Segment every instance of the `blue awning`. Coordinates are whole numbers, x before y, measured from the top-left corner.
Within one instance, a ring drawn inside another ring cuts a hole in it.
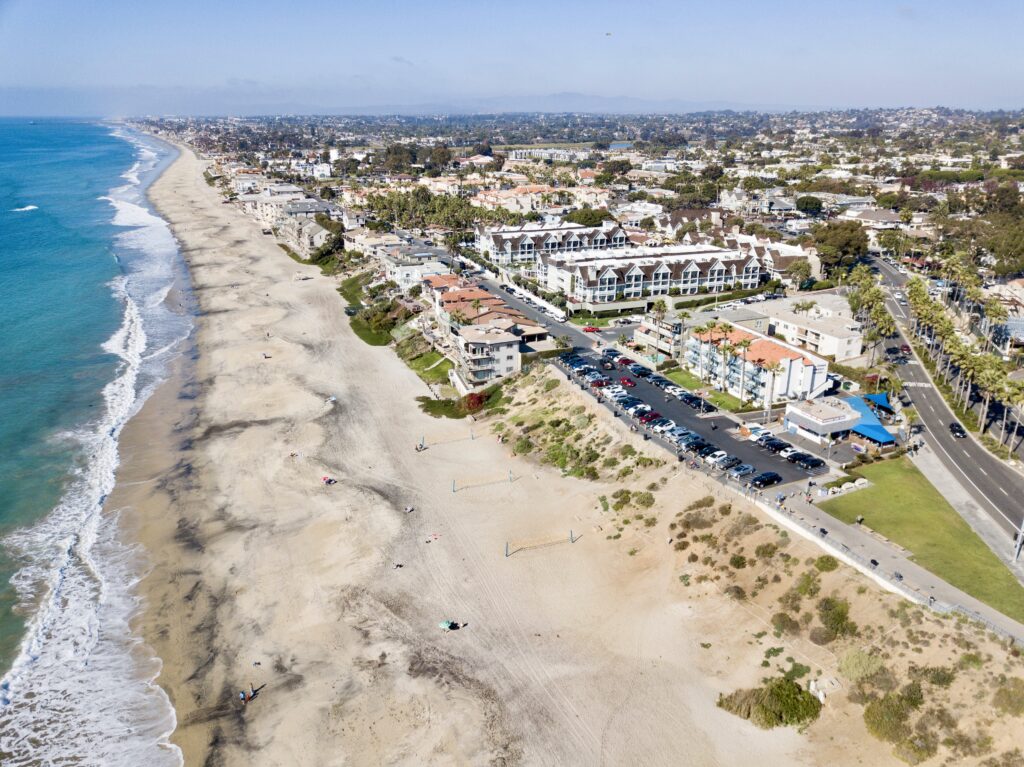
[[[891,433],[886,430],[863,397],[854,396],[842,399],[860,415],[860,419],[851,431],[881,445],[896,443],[895,439]],[[886,396],[884,395],[872,395],[876,396]]]
[[[894,409],[890,403],[886,392],[881,393],[865,395],[865,399],[890,412],[894,412]]]

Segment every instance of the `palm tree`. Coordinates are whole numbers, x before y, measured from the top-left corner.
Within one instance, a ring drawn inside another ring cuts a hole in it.
[[[984,304],[984,317],[987,323],[985,338],[985,350],[987,351],[991,344],[996,328],[1005,323],[1009,316],[1007,308],[1000,302],[996,299],[991,299]]]
[[[668,312],[668,307],[664,299],[659,299],[654,301],[651,308],[651,312],[659,324],[663,322]]]
[[[745,380],[746,376],[746,365],[747,361],[746,356],[747,351],[752,344],[752,340],[748,338],[744,338],[735,344],[735,348],[739,350],[741,357],[740,386],[741,400],[746,400]]]
[[[987,354],[980,357],[980,369],[977,376],[977,385],[983,396],[982,410],[979,423],[982,435],[986,430],[989,407],[993,396],[1001,389],[1005,376],[997,358]]]
[[[719,352],[721,356],[722,364],[720,379],[721,390],[727,393],[728,387],[727,379],[728,371],[727,365],[728,359],[732,357],[734,353],[734,348],[732,344],[723,340],[719,345]]]
[[[1024,382],[1013,382],[1010,397],[1012,403],[1017,409],[1014,421],[1014,427],[1009,446],[1009,453],[1011,460],[1015,451],[1014,444],[1017,439],[1017,434],[1021,419],[1022,413],[1024,413]]]
[[[698,359],[699,367],[699,377],[702,383],[704,382],[704,364],[705,352],[703,344],[705,342],[699,337],[707,334],[710,343],[712,336],[713,330],[716,326],[715,322],[711,321],[701,326],[694,328],[694,333],[702,343],[699,349]]]
[[[770,385],[766,390],[766,394],[764,403],[765,407],[765,414],[764,423],[767,423],[771,406],[774,401],[776,378],[779,373],[783,370],[781,363],[776,362],[766,366],[762,361],[762,366],[770,375]]]

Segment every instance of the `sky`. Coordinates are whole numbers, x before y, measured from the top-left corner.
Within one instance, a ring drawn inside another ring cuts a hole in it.
[[[711,107],[764,109],[915,106],[1024,108],[1024,0],[811,2],[738,0],[692,1],[462,0],[305,0],[301,2],[204,0],[0,0],[0,114],[119,116],[151,114],[250,114],[367,111],[482,111],[533,110],[684,111]]]

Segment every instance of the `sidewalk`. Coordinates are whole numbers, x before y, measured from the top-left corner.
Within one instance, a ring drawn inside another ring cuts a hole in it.
[[[926,444],[909,458],[921,472],[1001,561],[1006,565],[1019,581],[1024,585],[1024,556],[1019,562],[1013,562],[1012,555],[1013,541],[1008,537],[1006,532],[993,522],[992,518],[981,509],[972,496],[946,469],[930,447]]]
[[[866,529],[855,525],[847,525],[805,501],[802,495],[787,498],[780,504],[774,501],[774,488],[754,495],[753,499],[761,509],[806,538],[815,542],[887,589],[941,613],[957,612],[982,623],[995,632],[1013,639],[1016,643],[1024,645],[1024,626],[947,583],[910,560],[907,552],[893,543],[880,539]],[[749,491],[733,486],[733,490],[750,499]],[[900,581],[895,576],[896,572],[903,576]],[[825,535],[820,534],[821,529],[828,531]],[[873,559],[877,566],[870,564]]]

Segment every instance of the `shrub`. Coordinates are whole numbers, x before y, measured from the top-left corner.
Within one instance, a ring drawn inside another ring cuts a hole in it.
[[[831,631],[837,636],[848,636],[856,633],[857,627],[855,623],[849,620],[849,604],[845,599],[828,597],[819,601],[817,606],[819,617],[824,627]]]
[[[684,510],[689,511],[693,511],[708,508],[714,505],[715,501],[714,496],[706,496],[702,498],[694,501]]]
[[[637,505],[643,508],[649,508],[653,506],[655,502],[655,496],[650,492],[644,491],[636,495],[634,501]]]
[[[619,450],[620,455],[624,457],[630,457],[636,455],[636,450],[630,445],[623,445]]]
[[[821,646],[827,645],[836,639],[836,635],[834,631],[824,627],[814,627],[809,633],[808,637],[812,643]]]
[[[732,568],[737,569],[744,569],[747,564],[747,560],[743,555],[739,554],[735,554],[730,557],[729,563]]]
[[[780,726],[803,725],[815,720],[820,713],[821,705],[817,698],[792,681],[779,676],[767,682],[764,686],[750,690],[739,690],[727,696],[720,696],[717,705],[727,711],[750,721],[762,729],[769,729]]]
[[[812,571],[808,571],[801,574],[794,587],[796,591],[800,596],[807,597],[814,597],[820,592],[820,583],[817,574]]]
[[[911,675],[913,679],[926,681],[933,685],[944,688],[950,687],[955,679],[956,674],[954,670],[946,667],[923,667],[919,668],[911,668]]]
[[[560,383],[558,379],[550,379],[544,383],[543,390],[545,392],[549,392],[558,387]]]
[[[755,549],[755,556],[760,559],[770,559],[777,551],[777,545],[769,542],[758,545]]]
[[[746,593],[744,589],[737,585],[731,585],[725,589],[725,594],[738,601],[742,601],[746,599]]]
[[[799,633],[800,629],[800,625],[798,621],[794,619],[786,612],[779,612],[772,616],[771,621],[773,628],[781,634],[787,634],[794,635]]]
[[[1015,677],[1006,681],[996,692],[993,699],[993,705],[1002,713],[1017,716],[1024,715],[1024,679]]]
[[[839,565],[838,559],[830,555],[823,555],[818,557],[814,564],[816,569],[821,572],[830,572],[836,570]]]
[[[858,682],[879,672],[883,666],[882,659],[858,648],[851,650],[844,655],[839,664],[839,670],[850,682]]]
[[[863,718],[868,731],[875,737],[881,740],[892,743],[898,743],[907,739],[910,735],[911,731],[907,723],[910,715],[916,706],[906,699],[902,693],[890,693],[880,698],[869,702],[864,711]]]
[[[517,454],[529,454],[533,449],[533,442],[527,437],[522,437],[517,440],[514,446],[514,452]]]

